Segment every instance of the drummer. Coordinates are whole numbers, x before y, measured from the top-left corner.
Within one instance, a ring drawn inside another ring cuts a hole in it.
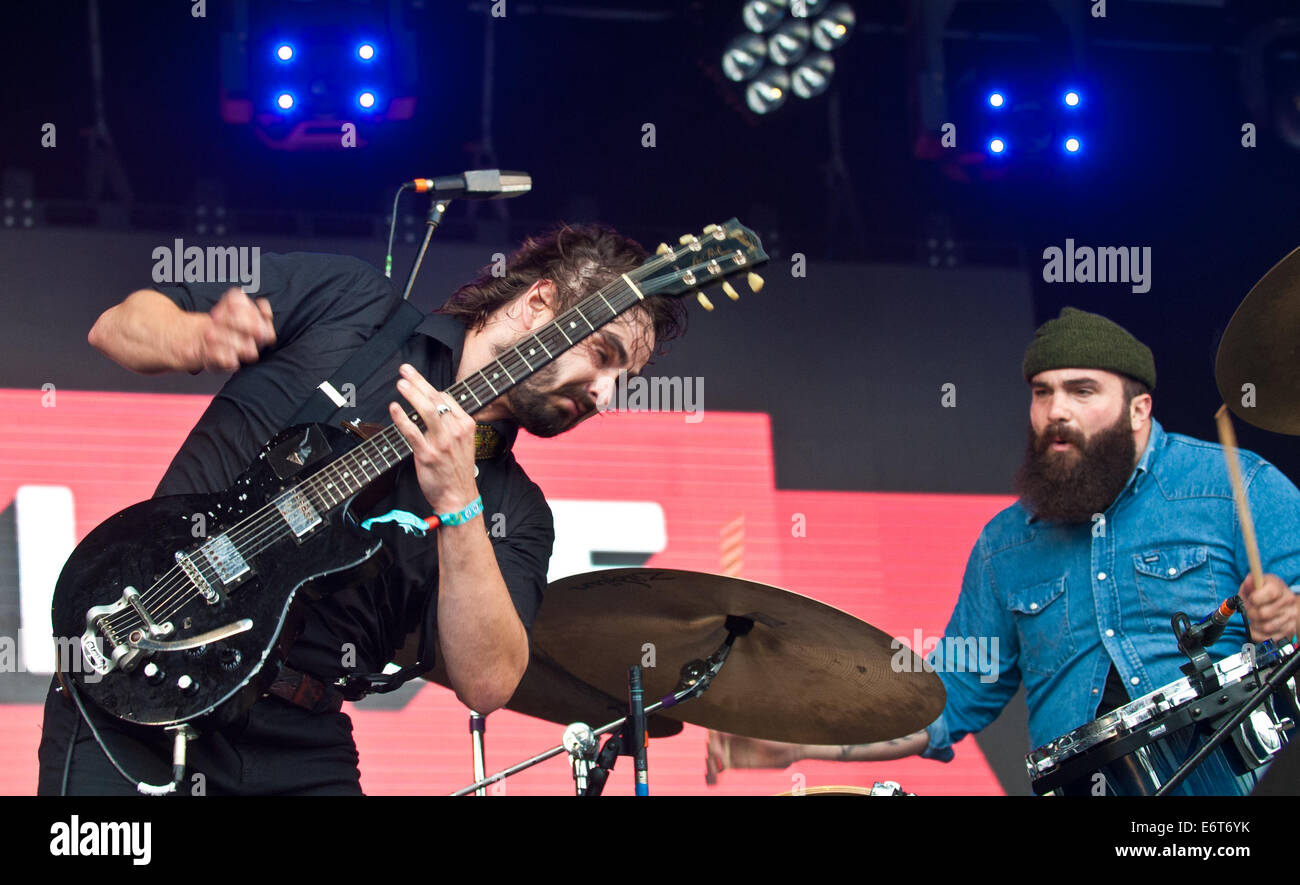
[[[1166,432],[1151,414],[1156,376],[1152,351],[1118,325],[1101,316],[1068,307],[1037,330],[1023,360],[1023,373],[1032,393],[1026,455],[1014,481],[1019,500],[995,516],[982,531],[970,555],[953,615],[938,650],[960,648],[972,638],[998,644],[998,672],[993,680],[966,661],[933,659],[948,694],[942,717],[920,732],[888,742],[838,747],[779,744],[711,733],[709,767],[782,767],[802,758],[871,761],[917,754],[947,762],[954,757],[952,745],[995,720],[1023,680],[1026,688],[1031,746],[1037,748],[1112,709],[1182,678],[1187,658],[1179,649],[1169,623],[1177,610],[1198,621],[1237,591],[1251,622],[1251,641],[1290,640],[1300,627],[1300,536],[1293,528],[1300,505],[1300,491],[1280,471],[1252,452],[1238,453],[1265,573],[1259,588],[1251,578],[1222,449],[1218,445]],[[1214,755],[1183,785],[1194,794],[1248,793],[1257,776],[1234,777]],[[1247,631],[1237,615],[1208,653],[1216,661],[1242,651]]]

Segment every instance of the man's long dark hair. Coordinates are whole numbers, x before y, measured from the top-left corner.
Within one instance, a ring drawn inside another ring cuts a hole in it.
[[[641,266],[648,254],[640,244],[604,225],[592,224],[567,225],[562,224],[538,236],[529,238],[507,259],[504,276],[494,275],[492,265],[483,268],[478,277],[457,290],[438,312],[459,317],[470,330],[482,329],[492,313],[518,296],[539,280],[550,280],[556,288],[558,304],[554,306],[556,315],[625,273]],[[643,303],[655,335],[656,349],[684,332],[686,324],[686,307],[679,298],[665,296],[648,296]]]

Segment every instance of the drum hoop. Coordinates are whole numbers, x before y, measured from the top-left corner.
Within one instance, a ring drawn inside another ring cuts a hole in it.
[[[1183,677],[1111,711],[1031,751],[1025,760],[1031,778],[1035,778],[1054,769],[1064,762],[1091,751],[1105,742],[1131,734],[1135,729],[1200,696],[1187,677]],[[1257,670],[1263,673],[1273,670],[1274,663],[1264,664],[1242,652],[1224,658],[1213,665],[1222,686],[1237,683]]]

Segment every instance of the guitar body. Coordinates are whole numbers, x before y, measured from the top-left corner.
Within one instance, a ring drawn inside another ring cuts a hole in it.
[[[132,723],[161,726],[189,723],[211,728],[233,721],[267,689],[300,627],[303,599],[343,586],[382,546],[378,538],[360,529],[350,512],[349,497],[299,535],[272,503],[356,444],[346,432],[322,425],[301,425],[284,431],[263,447],[254,463],[227,490],[211,495],[170,496],[142,502],[115,514],[91,532],[70,555],[56,585],[51,613],[62,679],[73,681],[81,694],[109,714]],[[130,638],[180,643],[233,626],[241,629],[215,640],[179,650],[152,650],[131,645]],[[129,587],[140,594],[135,603],[122,603]],[[137,605],[160,627],[151,632]],[[179,566],[177,553],[188,556],[189,568]]]
[[[366,512],[391,484],[394,467],[411,454],[410,446],[392,423],[362,441],[326,425],[308,424],[287,429],[264,446],[251,466],[223,493],[158,498],[125,509],[92,531],[69,557],[55,588],[52,617],[60,677],[102,710],[122,720],[143,725],[222,724],[238,718],[271,684],[300,626],[302,597],[366,581],[388,564],[379,539],[360,529],[350,511]],[[768,259],[757,236],[734,219],[679,238],[677,248],[662,245],[656,256],[601,288],[445,391],[472,415],[650,295],[678,297],[694,293],[711,310],[699,287],[741,273],[756,293],[763,282],[751,269]],[[406,417],[423,430],[424,417],[410,408]],[[723,289],[733,300],[740,296],[725,282]]]

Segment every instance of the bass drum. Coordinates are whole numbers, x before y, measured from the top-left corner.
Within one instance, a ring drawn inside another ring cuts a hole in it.
[[[1217,725],[1239,710],[1251,693],[1295,651],[1291,645],[1279,650],[1270,641],[1215,663],[1218,688],[1201,694],[1186,677],[1118,708],[1030,753],[1025,759],[1033,791],[1040,795],[1152,795],[1167,782],[1182,764],[1203,746]],[[1289,728],[1300,719],[1300,703],[1294,678],[1267,699],[1172,792],[1179,795],[1249,795],[1274,755],[1287,744]]]

